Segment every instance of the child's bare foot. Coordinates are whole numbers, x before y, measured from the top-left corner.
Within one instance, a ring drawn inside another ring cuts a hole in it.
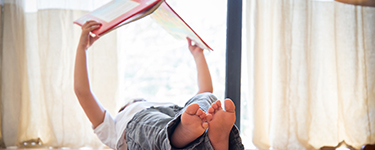
[[[224,100],[225,106],[225,110],[221,107],[221,103],[220,101],[216,101],[216,102],[212,104],[208,111],[207,120],[209,124],[208,134],[210,141],[212,145],[215,150],[219,150],[223,149],[228,150],[229,146],[229,135],[232,128],[234,124],[236,119],[235,110],[235,106],[233,102],[229,99]]]
[[[182,114],[181,117],[181,121],[177,126],[171,137],[171,141],[172,145],[178,148],[182,148],[189,144],[190,143],[203,134],[208,127],[208,124],[205,119],[207,114],[200,109],[198,104],[190,104]]]

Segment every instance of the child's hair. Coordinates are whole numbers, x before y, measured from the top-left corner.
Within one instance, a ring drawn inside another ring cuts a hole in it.
[[[122,111],[129,105],[136,102],[147,101],[145,99],[141,98],[136,98],[138,99],[133,99],[133,100],[127,103],[122,107],[120,109],[118,112],[118,113]]]

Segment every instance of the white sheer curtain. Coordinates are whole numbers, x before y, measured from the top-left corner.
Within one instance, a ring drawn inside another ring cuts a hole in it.
[[[355,6],[334,2],[326,2],[310,0],[254,0],[247,2],[246,17],[247,45],[246,49],[248,54],[249,86],[254,89],[254,95],[250,96],[254,115],[253,141],[258,149],[318,149],[323,146],[334,146],[343,141],[358,149],[365,143],[375,143],[375,12],[375,8]]]
[[[4,22],[3,54],[1,60],[1,91],[3,135],[6,146],[23,146],[23,142],[40,139],[46,147],[65,147],[76,148],[84,146],[98,148],[103,146],[93,133],[90,123],[86,117],[75,96],[73,88],[73,71],[76,47],[81,30],[73,21],[88,12],[104,4],[110,0],[10,0],[5,1]],[[89,66],[92,88],[96,96],[108,111],[114,116],[119,108],[129,99],[142,97],[152,101],[169,101],[182,105],[197,92],[195,65],[187,46],[187,41],[177,41],[148,17],[120,28],[100,38],[89,51]],[[206,51],[206,57],[211,71],[215,89],[214,94],[221,99],[224,97],[225,59],[226,1],[206,0],[185,0],[168,2],[213,49],[213,53]],[[199,2],[201,5],[193,5]]]
[[[52,1],[46,0],[30,1],[16,0],[5,2],[4,21],[4,41],[2,63],[2,89],[1,94],[3,115],[3,132],[5,144],[9,146],[23,146],[21,142],[40,138],[45,146],[56,147],[81,147],[85,146],[100,147],[100,142],[93,133],[91,126],[76,99],[73,89],[73,70],[76,46],[80,33],[80,28],[71,22],[84,14],[89,10],[96,7],[93,1]],[[115,107],[116,94],[118,87],[117,64],[116,32],[112,32],[102,39],[92,47],[90,55],[90,63],[91,78],[96,96],[101,99],[104,106],[114,113]],[[73,6],[83,8],[73,10]]]

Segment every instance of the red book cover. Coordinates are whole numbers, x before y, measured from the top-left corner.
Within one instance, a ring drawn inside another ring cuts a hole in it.
[[[153,7],[158,7],[163,0],[113,0],[105,5],[85,15],[74,22],[76,24],[82,26],[86,21],[90,20],[94,20],[103,24],[98,30],[94,30],[92,33],[98,36],[102,35],[114,28],[120,24],[124,24],[124,22],[128,20],[128,22],[134,21],[147,15],[153,11],[149,12]]]

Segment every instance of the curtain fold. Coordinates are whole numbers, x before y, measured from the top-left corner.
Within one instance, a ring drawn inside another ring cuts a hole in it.
[[[4,8],[4,33],[3,46],[2,69],[1,84],[2,82],[1,94],[2,106],[3,114],[2,112],[3,125],[3,129],[8,129],[3,132],[4,137],[9,137],[4,139],[5,144],[8,145],[8,142],[13,141],[15,142],[17,138],[18,129],[20,113],[21,108],[22,92],[23,94],[22,83],[25,63],[24,46],[24,17],[22,9],[20,3],[15,2],[11,3],[5,3]]]
[[[2,50],[3,52],[3,19],[4,1],[2,0],[0,0],[0,79],[1,81],[2,69],[2,64],[1,60],[3,59]],[[4,145],[2,126],[2,117],[3,111],[2,107],[3,105],[1,99],[1,93],[0,96],[0,146],[1,148],[5,148],[5,143]],[[0,83],[0,92],[2,88],[1,84]]]
[[[266,0],[248,2],[248,7],[256,10],[247,10],[247,16],[252,17],[247,26],[252,32],[247,32],[250,45],[247,50],[249,54],[249,66],[253,67],[254,77],[250,79],[254,84],[254,94],[253,98],[254,120],[253,141],[257,148],[262,149],[318,149],[324,146],[334,146],[343,141],[359,149],[363,144],[375,142],[375,78],[373,74],[375,70],[375,33],[374,29],[375,23],[375,8],[355,6],[334,2],[287,0],[276,1]]]
[[[33,12],[26,12],[25,1],[21,0],[16,0],[5,4],[5,14],[3,55],[2,60],[1,91],[3,126],[6,146],[33,147],[32,142],[44,143],[37,146],[52,147],[69,147],[73,148],[84,147],[92,147],[96,148],[103,147],[103,145],[94,134],[89,121],[82,110],[74,93],[73,86],[73,72],[76,48],[81,30],[79,26],[72,24],[74,20],[87,13],[87,11],[67,9],[39,9]],[[92,88],[98,98],[111,114],[115,114],[116,102],[119,97],[117,91],[119,86],[118,77],[117,47],[116,32],[114,31],[101,38],[89,51],[89,69],[92,75],[90,78],[93,85]],[[36,1],[36,5],[42,3],[47,6],[49,2]]]

